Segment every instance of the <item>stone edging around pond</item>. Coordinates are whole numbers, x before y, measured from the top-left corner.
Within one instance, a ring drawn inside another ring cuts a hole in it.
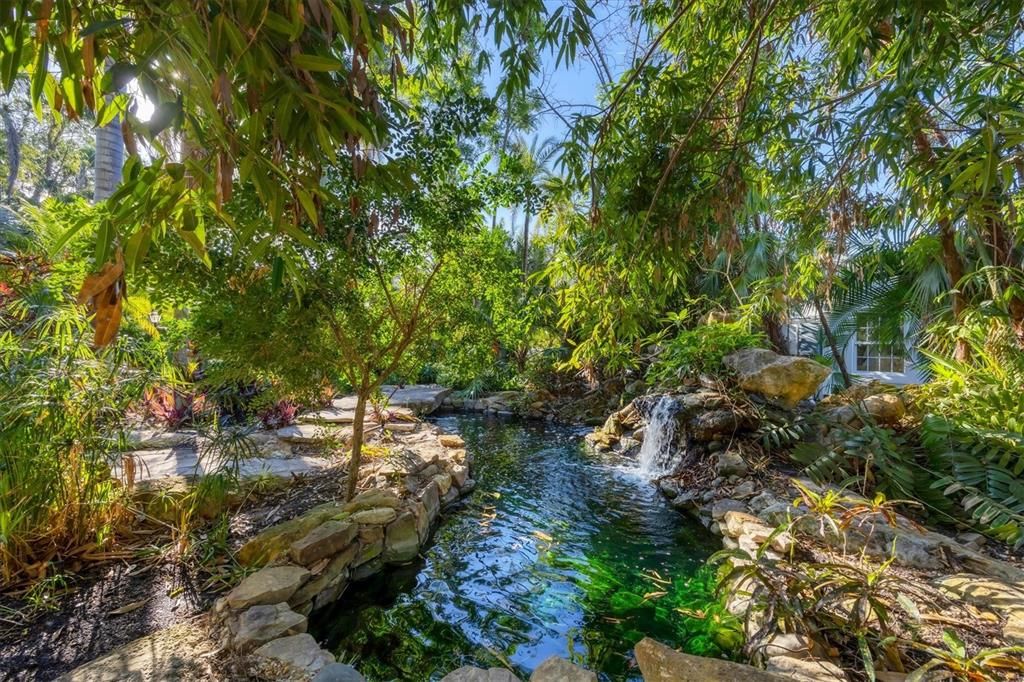
[[[214,631],[218,634],[222,647],[245,655],[251,672],[279,679],[305,679],[334,664],[334,656],[321,648],[307,632],[307,615],[336,601],[349,584],[369,577],[389,565],[408,563],[427,542],[443,507],[471,491],[476,483],[468,477],[471,458],[458,435],[440,434],[393,453],[385,457],[384,467],[378,468],[377,482],[388,487],[375,487],[358,494],[350,503],[325,503],[297,517],[263,530],[241,547],[236,556],[243,565],[261,566],[216,603],[213,610]],[[435,435],[437,429],[421,425],[420,430]]]

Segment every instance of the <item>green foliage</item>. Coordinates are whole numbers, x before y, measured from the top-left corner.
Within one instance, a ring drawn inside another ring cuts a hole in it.
[[[205,4],[143,0],[114,4],[92,0],[74,3],[34,0],[0,6],[0,88],[8,92],[22,74],[29,78],[29,100],[41,116],[44,101],[57,120],[93,116],[100,127],[120,119],[130,153],[122,184],[104,210],[96,236],[96,262],[102,264],[120,241],[130,268],[142,262],[152,244],[173,233],[207,260],[205,213],[214,213],[242,242],[251,239],[254,223],[271,227],[278,256],[300,265],[288,244],[309,243],[309,234],[323,229],[325,207],[349,205],[355,194],[334,194],[322,182],[327,167],[350,160],[358,177],[375,172],[372,148],[383,148],[402,135],[405,98],[451,71],[476,73],[489,66],[490,52],[476,48],[477,60],[461,64],[458,59],[485,37],[499,50],[503,76],[499,90],[510,95],[524,92],[540,69],[538,52],[553,53],[562,64],[575,58],[577,49],[591,43],[588,22],[593,14],[582,0],[552,9],[542,3],[477,7],[475,3],[387,3],[379,7],[360,0],[322,0],[310,4],[276,0]],[[230,202],[236,183],[250,192],[259,210],[239,213]],[[170,129],[181,135],[189,151],[180,161],[163,134]],[[150,120],[141,122],[133,112],[142,97],[155,107]],[[148,143],[150,163],[144,162],[136,141]]]
[[[0,545],[0,574],[5,584],[44,576],[48,562],[77,551],[87,554],[107,548],[127,516],[125,493],[133,482],[112,475],[112,467],[120,463],[118,435],[124,415],[150,385],[162,378],[161,359],[149,356],[147,346],[131,333],[123,334],[112,348],[97,353],[89,347],[91,328],[82,308],[71,303],[70,279],[85,266],[70,260],[50,263],[41,257],[23,253],[4,257],[0,279],[6,287],[0,303]]]
[[[750,331],[747,325],[741,322],[731,323],[715,323],[701,324],[691,329],[681,329],[673,336],[663,342],[661,351],[648,368],[646,376],[648,381],[654,383],[677,382],[703,374],[719,375],[725,372],[721,359],[739,349],[766,345],[764,334]]]

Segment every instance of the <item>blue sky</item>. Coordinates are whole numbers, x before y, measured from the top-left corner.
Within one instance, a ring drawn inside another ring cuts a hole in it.
[[[613,79],[617,79],[623,71],[630,67],[636,57],[634,53],[638,28],[631,23],[629,14],[632,3],[626,0],[607,0],[593,3],[592,9],[594,13],[593,28],[602,57],[597,57],[595,51],[580,50],[574,63],[556,67],[556,53],[541,53],[541,72],[535,84],[546,100],[542,103],[535,130],[523,134],[528,142],[535,135],[542,141],[551,138],[560,143],[565,137],[568,130],[562,118],[571,119],[571,113],[596,112],[602,84],[597,65],[599,59],[604,62]],[[495,92],[501,77],[499,62],[496,56],[492,59],[492,69],[484,83],[491,93]],[[499,221],[507,226],[510,220],[515,219],[517,235],[523,221],[515,210],[501,210],[499,214]],[[551,112],[548,104],[558,108],[562,115]],[[563,3],[547,2],[550,8]]]

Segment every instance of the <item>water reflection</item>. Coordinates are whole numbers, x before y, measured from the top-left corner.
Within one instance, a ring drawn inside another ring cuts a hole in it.
[[[575,660],[611,680],[640,679],[630,662],[630,648],[645,634],[698,653],[718,653],[715,628],[699,616],[711,600],[710,575],[702,565],[716,544],[701,526],[670,508],[636,470],[634,463],[584,453],[579,430],[539,423],[507,422],[475,416],[452,416],[435,420],[447,430],[460,432],[475,455],[476,492],[441,526],[423,560],[356,585],[334,608],[315,617],[310,629],[344,660],[358,659],[359,670],[370,680],[433,680],[463,664],[513,666],[522,677],[552,653]]]

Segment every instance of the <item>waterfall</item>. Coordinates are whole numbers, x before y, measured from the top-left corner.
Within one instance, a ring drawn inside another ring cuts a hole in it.
[[[651,478],[659,477],[673,472],[677,465],[681,453],[675,444],[676,418],[676,401],[671,396],[662,396],[655,405],[649,417],[638,458],[639,470],[645,475]]]

